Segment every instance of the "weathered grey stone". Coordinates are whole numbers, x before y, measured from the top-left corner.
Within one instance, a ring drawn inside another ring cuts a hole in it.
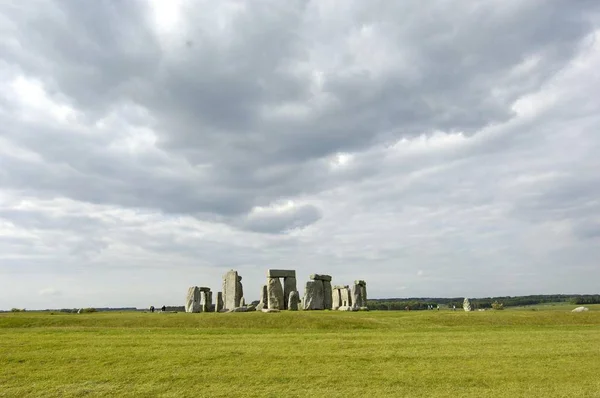
[[[363,280],[355,280],[354,283],[356,285],[366,285],[366,282]]]
[[[246,306],[245,299],[243,296],[240,300],[239,306],[241,307],[245,307]]]
[[[355,307],[351,306],[342,306],[337,309],[340,311],[357,311],[357,309]]]
[[[207,291],[200,291],[200,298],[201,296],[200,303],[200,311],[203,312],[209,312],[211,308],[212,304],[212,295]]]
[[[279,278],[268,278],[267,281],[268,309],[275,309],[282,310],[285,308],[284,301],[284,292]]]
[[[201,304],[200,289],[196,286],[188,288],[186,299],[185,311],[191,313],[196,313],[200,312],[201,308]]]
[[[263,308],[261,311],[265,313],[276,313],[281,311],[279,309]]]
[[[211,290],[210,287],[199,287],[199,290],[202,292],[209,292]]]
[[[318,280],[329,281],[329,283],[332,279],[333,278],[329,275],[317,274],[311,274],[309,277],[309,279],[314,280]]]
[[[360,285],[354,284],[351,289],[352,301],[352,306],[356,308],[358,308],[363,305],[362,304],[361,296]]]
[[[223,309],[224,305],[223,301],[223,297],[222,292],[217,292],[217,294],[214,309],[215,312],[221,312]]]
[[[355,281],[355,283],[352,287],[351,292],[352,290],[352,304],[356,309],[367,307],[366,290],[366,282],[362,281]]]
[[[366,308],[368,307],[367,300],[367,294],[366,283],[362,285],[361,286],[362,304],[361,308]]]
[[[242,281],[242,277],[238,275],[236,286],[236,307],[240,307],[241,305],[241,300],[243,297],[244,296],[243,291],[243,286],[241,282]]]
[[[224,309],[233,309],[239,307],[240,301],[243,295],[243,291],[241,281],[241,276],[238,275],[237,271],[231,270],[225,274],[223,278],[223,291]]]
[[[348,289],[349,287],[349,285],[335,285],[331,288],[336,289],[344,289],[344,288]]]
[[[237,307],[235,308],[228,311],[229,312],[247,312],[247,307]]]
[[[262,308],[266,308],[268,305],[268,298],[267,285],[263,285],[261,289],[260,296],[259,304],[257,305],[262,305],[261,309]]]
[[[247,308],[247,312],[249,312],[256,311],[256,307],[254,305],[250,305],[245,308]]]
[[[331,282],[329,281],[323,280],[323,308],[327,310],[333,309],[332,308],[332,289]]]
[[[583,306],[579,306],[581,307],[578,307],[572,310],[571,312],[575,312],[577,313],[582,312],[589,311],[589,308]]]
[[[287,309],[291,311],[297,311],[299,306],[299,293],[296,291],[291,291],[288,297],[288,300]]]
[[[285,278],[290,277],[295,278],[296,276],[296,271],[294,270],[287,270],[269,269],[267,272],[267,277],[270,278]]]
[[[349,288],[342,288],[344,289],[340,289],[341,303],[341,307],[349,307],[353,306],[352,297],[351,292]]]
[[[340,288],[336,286],[332,290],[332,308],[333,310],[337,310],[341,305],[341,295]]]
[[[297,291],[297,282],[295,277],[285,277],[283,285],[284,285],[283,289],[284,295],[283,299],[284,301],[284,309],[288,309],[289,296],[292,291]]]
[[[468,298],[465,298],[463,302],[463,309],[468,312],[473,310],[473,309],[470,302]]]
[[[314,280],[306,282],[306,284],[303,302],[303,310],[323,310],[323,301],[324,297],[323,286],[323,280]]]

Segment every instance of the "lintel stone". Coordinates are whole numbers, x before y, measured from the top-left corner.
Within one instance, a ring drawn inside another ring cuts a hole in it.
[[[296,271],[294,270],[285,270],[273,269],[269,269],[267,272],[267,277],[270,278],[285,278],[290,277],[295,278],[296,276]]]
[[[314,280],[331,281],[332,279],[333,278],[329,275],[315,274],[311,274],[309,278],[309,279]]]

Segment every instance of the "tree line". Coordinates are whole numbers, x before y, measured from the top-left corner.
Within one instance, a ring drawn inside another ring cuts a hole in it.
[[[502,304],[503,307],[510,307],[562,302],[573,304],[596,304],[600,303],[600,295],[574,295],[557,294],[553,295],[504,296],[480,298],[469,298],[472,307],[476,309],[484,309],[493,308],[494,303]],[[371,299],[368,300],[368,307],[373,310],[421,310],[436,309],[438,305],[441,307],[462,309],[464,297],[456,297],[452,298],[405,298]]]

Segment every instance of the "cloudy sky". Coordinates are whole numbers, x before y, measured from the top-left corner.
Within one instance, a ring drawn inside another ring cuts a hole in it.
[[[599,293],[600,281],[600,2],[592,0],[402,1],[149,1],[30,1],[0,3],[0,309],[183,304],[187,286],[198,285],[220,290],[221,276],[232,267],[242,274],[247,300],[257,299],[268,268],[296,269],[301,286],[313,272],[332,274],[337,285],[365,278],[370,297],[521,295],[541,293]]]

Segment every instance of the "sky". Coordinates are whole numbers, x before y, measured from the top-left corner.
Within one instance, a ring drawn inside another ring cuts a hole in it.
[[[297,270],[300,294],[311,273],[331,274],[334,284],[349,284],[356,279],[366,279],[369,297],[453,297],[600,292],[600,2],[594,0],[386,1],[277,0],[237,1],[38,1],[0,2],[0,309],[183,305],[188,286],[208,286],[219,292],[223,274],[233,268],[242,275],[246,301],[258,299],[268,268]]]

